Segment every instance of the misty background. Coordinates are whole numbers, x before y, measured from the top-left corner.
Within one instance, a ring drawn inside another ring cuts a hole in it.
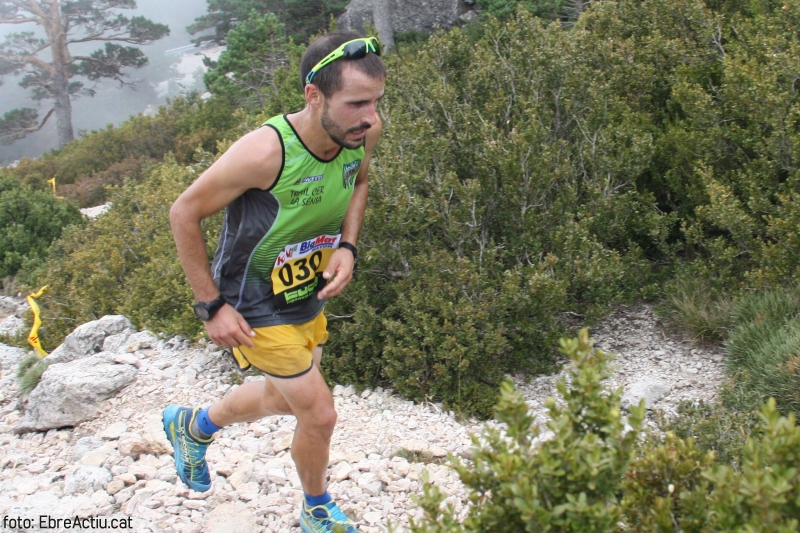
[[[169,50],[191,44],[192,37],[185,28],[207,11],[207,0],[137,0],[137,10],[118,10],[129,17],[139,15],[169,26],[171,34],[150,45],[140,47],[149,60],[149,64],[141,69],[128,69],[129,81],[137,80],[135,88],[123,87],[111,80],[101,80],[96,86],[97,94],[93,97],[83,97],[73,100],[73,124],[77,137],[88,131],[103,129],[109,124],[117,125],[134,115],[146,112],[154,112],[169,99],[194,91],[204,93],[202,55],[207,55],[215,59],[220,49],[193,49],[180,53],[164,54]],[[59,146],[54,115],[41,130],[8,146],[0,146],[0,167],[26,157],[33,158]],[[49,102],[38,103],[30,99],[29,92],[18,86],[21,77],[9,75],[4,77],[0,90],[0,115],[19,107],[35,107],[42,117],[49,107]],[[38,26],[32,23],[23,25],[0,24],[0,35],[25,31],[42,32]],[[70,52],[90,52],[102,46],[102,43],[89,43],[82,47],[73,45]]]

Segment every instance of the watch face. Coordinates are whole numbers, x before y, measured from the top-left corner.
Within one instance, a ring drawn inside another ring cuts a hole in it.
[[[194,311],[197,317],[203,321],[207,321],[210,317],[208,310],[203,304],[199,303],[194,306]]]

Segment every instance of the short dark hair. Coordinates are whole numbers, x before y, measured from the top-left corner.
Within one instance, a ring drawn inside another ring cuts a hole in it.
[[[309,45],[302,58],[300,66],[302,87],[304,88],[306,84],[305,80],[308,74],[317,63],[344,43],[363,37],[355,32],[339,30],[322,36]],[[326,98],[341,90],[342,78],[341,73],[344,60],[336,60],[323,68],[316,73],[312,82]],[[386,78],[386,69],[379,55],[369,52],[365,57],[357,60],[346,60],[362,72],[374,79]]]

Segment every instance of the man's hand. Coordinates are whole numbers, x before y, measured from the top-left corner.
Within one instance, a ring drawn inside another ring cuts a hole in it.
[[[254,344],[250,338],[256,335],[254,331],[250,327],[241,314],[228,304],[224,304],[210,320],[205,323],[209,337],[216,346],[231,348],[244,345],[253,348]]]
[[[327,286],[317,294],[320,299],[326,299],[340,294],[351,280],[355,261],[351,251],[343,248],[338,248],[331,257],[328,264],[323,273],[323,278],[328,281]]]

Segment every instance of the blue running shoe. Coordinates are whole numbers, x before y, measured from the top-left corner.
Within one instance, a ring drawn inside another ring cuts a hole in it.
[[[304,533],[358,533],[358,530],[333,501],[326,504],[312,507],[308,507],[304,500],[303,505],[300,515],[300,526]]]
[[[175,463],[178,476],[190,489],[199,492],[207,491],[211,486],[210,474],[205,456],[208,445],[214,440],[214,436],[204,441],[193,436],[189,429],[200,408],[193,410],[175,405],[170,405],[164,410],[162,418],[164,430],[168,439],[173,446]]]

